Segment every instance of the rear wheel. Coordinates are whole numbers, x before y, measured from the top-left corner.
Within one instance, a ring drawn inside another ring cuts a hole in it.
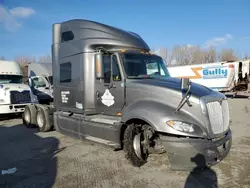
[[[33,128],[36,127],[36,118],[37,110],[35,106],[33,105],[27,105],[25,108],[25,109],[22,115],[23,124],[27,127],[29,128]]]
[[[36,118],[37,124],[40,132],[47,132],[51,130],[52,126],[51,124],[50,124],[48,111],[44,108],[43,107],[39,107],[38,110]]]
[[[123,143],[124,141],[124,147],[125,157],[131,162],[133,166],[139,167],[146,163],[147,162],[148,154],[148,148],[149,144],[148,139],[144,131],[143,130],[141,125],[131,124],[130,126],[129,124],[124,133],[124,138]]]

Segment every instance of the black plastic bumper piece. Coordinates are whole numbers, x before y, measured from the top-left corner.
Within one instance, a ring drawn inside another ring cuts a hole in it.
[[[186,171],[184,170],[190,171],[196,168],[202,168],[212,166],[218,163],[225,158],[228,154],[231,148],[232,140],[231,129],[224,136],[224,137],[218,140],[214,141],[206,139],[198,138],[184,138],[172,137],[163,135],[159,135],[165,148],[167,152],[170,164],[170,168],[173,170],[181,170]]]

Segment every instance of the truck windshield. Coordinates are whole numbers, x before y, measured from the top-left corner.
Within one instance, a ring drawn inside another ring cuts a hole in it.
[[[123,63],[127,78],[144,78],[163,77],[170,77],[170,75],[166,67],[164,62],[161,57],[155,55],[151,55],[134,53],[124,53],[126,54],[122,54]]]
[[[0,75],[0,84],[2,84],[15,83],[19,84],[23,83],[23,76],[19,75]]]

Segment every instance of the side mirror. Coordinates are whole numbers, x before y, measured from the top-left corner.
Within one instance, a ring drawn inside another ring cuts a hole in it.
[[[28,78],[28,84],[32,89],[33,85],[32,80],[31,78]]]
[[[99,53],[95,54],[95,64],[96,78],[98,79],[102,79],[104,77],[103,64],[103,58],[102,53]]]
[[[190,82],[189,78],[181,78],[181,89],[184,90],[188,90],[190,86],[191,83]]]

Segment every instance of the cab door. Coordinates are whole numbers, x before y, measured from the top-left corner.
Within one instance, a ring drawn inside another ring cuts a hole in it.
[[[96,111],[99,113],[109,115],[117,115],[122,109],[124,105],[125,100],[124,99],[124,93],[125,89],[124,87],[123,80],[121,72],[121,66],[118,56],[119,58],[118,54],[113,54],[111,55],[105,55],[103,58],[104,77],[103,82],[98,84],[97,87],[96,94],[97,92],[96,107]]]

